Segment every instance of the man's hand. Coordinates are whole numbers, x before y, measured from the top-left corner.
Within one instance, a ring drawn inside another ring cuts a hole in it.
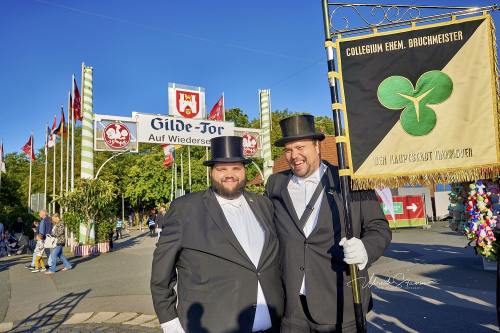
[[[340,241],[339,245],[343,247],[344,257],[344,261],[348,264],[357,264],[359,269],[362,270],[365,268],[368,262],[368,256],[365,248],[363,242],[359,239],[354,237],[348,240],[344,237]]]
[[[164,323],[162,323],[161,326],[163,330],[164,333],[185,333],[184,329],[182,327],[178,318],[176,318]]]

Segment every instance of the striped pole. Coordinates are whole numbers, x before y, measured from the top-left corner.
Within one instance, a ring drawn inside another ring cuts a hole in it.
[[[261,130],[262,153],[262,157],[264,160],[264,164],[263,169],[264,179],[264,185],[271,174],[272,176],[273,170],[273,163],[271,145],[271,111],[270,94],[270,90],[268,89],[266,90],[259,90],[259,104],[260,108]]]
[[[81,157],[81,178],[86,179],[93,179],[94,175],[94,161],[93,139],[94,134],[93,123],[93,67],[85,67],[85,63],[82,63],[82,106],[83,111],[82,130]]]

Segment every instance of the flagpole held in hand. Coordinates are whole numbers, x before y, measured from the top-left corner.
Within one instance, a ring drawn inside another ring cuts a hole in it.
[[[343,129],[342,127],[345,122],[341,121],[343,114],[339,108],[340,102],[336,76],[336,69],[334,57],[334,50],[330,28],[330,19],[328,7],[328,0],[322,0],[323,17],[325,37],[325,47],[326,49],[331,102],[333,114],[335,137],[339,137],[343,135]],[[350,171],[344,153],[346,151],[345,142],[336,141],[336,146],[337,152],[340,183],[340,188],[343,200],[342,204],[345,218],[344,219],[346,238],[350,240],[353,236],[352,223],[352,218],[350,208]],[[358,280],[358,269],[357,264],[349,264],[350,277],[350,281],[352,288],[354,311],[356,324],[356,329],[358,333],[366,333],[366,325],[361,297],[360,284]]]

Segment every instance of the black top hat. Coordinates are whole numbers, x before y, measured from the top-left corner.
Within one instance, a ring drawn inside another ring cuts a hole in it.
[[[275,141],[275,145],[280,147],[284,146],[287,142],[304,139],[313,139],[321,141],[325,139],[325,135],[322,133],[316,132],[314,122],[314,116],[308,115],[295,115],[281,120],[280,125],[282,133],[282,138]]]
[[[238,136],[222,136],[211,139],[211,155],[212,159],[202,162],[206,166],[211,166],[217,163],[223,163],[240,162],[244,164],[247,164],[251,162],[251,160],[244,157],[243,150],[243,141],[242,137]]]

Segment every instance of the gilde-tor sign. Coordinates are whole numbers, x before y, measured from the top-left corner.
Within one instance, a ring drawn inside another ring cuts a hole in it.
[[[213,121],[202,119],[196,119],[182,118],[158,115],[133,113],[133,118],[137,120],[138,141],[141,142],[167,144],[185,145],[206,146],[210,146],[210,139],[220,136],[234,135],[234,122],[229,122]]]

